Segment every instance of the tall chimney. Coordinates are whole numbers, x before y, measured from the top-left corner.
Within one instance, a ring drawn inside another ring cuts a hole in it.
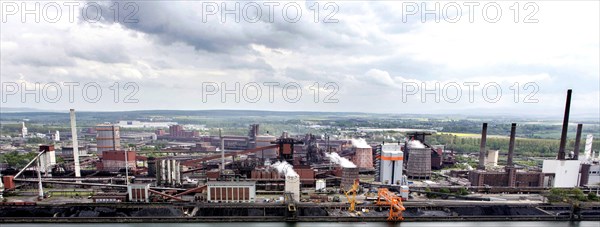
[[[512,123],[511,126],[511,131],[510,135],[509,148],[507,162],[507,167],[513,167],[513,162],[514,148],[516,132],[516,123]]]
[[[574,153],[573,160],[578,160],[579,153],[579,149],[581,140],[582,128],[582,124],[578,124],[577,126],[576,137],[574,148]]]
[[[565,151],[567,136],[568,125],[570,109],[571,98],[572,90],[568,88],[567,94],[566,103],[562,128],[560,143],[558,156],[557,160],[565,160]]]
[[[224,148],[224,139],[222,135],[222,131],[223,130],[219,129],[220,146],[221,154],[221,171],[225,169],[225,165]]]
[[[79,178],[80,176],[81,178],[80,171],[79,155],[78,150],[78,139],[77,135],[76,122],[75,111],[74,109],[70,109],[70,120],[72,137],[73,151],[74,165],[75,177]]]
[[[486,150],[487,131],[487,123],[483,123],[481,137],[480,149],[479,156],[479,160],[478,169],[480,170],[484,170],[485,168],[485,157],[486,153],[485,148]]]

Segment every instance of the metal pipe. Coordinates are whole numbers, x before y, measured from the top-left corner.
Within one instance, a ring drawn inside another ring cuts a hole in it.
[[[573,160],[578,160],[579,153],[579,149],[581,140],[582,128],[582,124],[578,124],[577,126],[576,137],[574,148],[574,153]]]
[[[485,169],[485,161],[484,163],[486,150],[487,131],[487,123],[483,123],[482,127],[481,140],[480,147],[479,160],[478,169],[483,170]]]
[[[74,109],[70,109],[70,117],[71,129],[72,137],[73,151],[74,165],[75,177],[81,177],[80,168],[79,158],[78,147],[78,141],[76,125],[76,120],[75,111]]]
[[[514,165],[513,162],[514,149],[516,132],[516,123],[512,123],[511,125],[511,129],[509,145],[509,149],[508,153],[507,164],[506,166],[511,167]]]
[[[567,94],[565,109],[564,114],[562,129],[560,141],[559,151],[557,159],[560,160],[565,160],[565,150],[567,137],[568,123],[569,119],[570,107],[572,91],[571,89],[568,89]]]

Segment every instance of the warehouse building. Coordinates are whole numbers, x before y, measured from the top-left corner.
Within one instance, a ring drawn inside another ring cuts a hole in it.
[[[242,202],[246,203],[251,202],[255,202],[256,194],[256,187],[255,182],[247,181],[242,182],[240,181],[209,181],[207,184],[208,189],[207,192],[207,198],[208,202],[217,203],[231,203]]]

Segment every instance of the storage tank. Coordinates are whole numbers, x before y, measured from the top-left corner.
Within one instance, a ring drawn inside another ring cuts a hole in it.
[[[407,185],[403,185],[399,188],[401,189],[400,192],[401,199],[404,201],[408,200],[409,194],[409,187]]]
[[[260,147],[271,146],[271,142],[276,141],[276,137],[271,135],[260,135],[256,137],[256,147]],[[276,147],[271,149],[267,149],[263,151],[260,151],[256,152],[256,157],[261,158],[269,159],[273,159],[277,158],[277,151]]]
[[[401,150],[401,146],[397,144],[383,144],[382,149],[380,167],[380,181],[384,184],[400,184],[402,180],[402,176],[403,172],[402,170],[403,166],[403,153]]]
[[[410,178],[426,179],[430,178],[431,174],[431,148],[421,148],[411,147],[409,150],[409,159],[407,165],[407,176]]]

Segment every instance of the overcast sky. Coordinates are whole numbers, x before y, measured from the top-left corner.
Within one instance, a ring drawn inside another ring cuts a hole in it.
[[[53,2],[40,2],[40,23],[35,23],[35,15],[22,15],[24,7],[34,8],[33,3],[9,2],[2,1],[1,56],[2,107],[24,107],[57,110],[73,108],[81,110],[198,109],[236,109],[374,112],[381,113],[500,113],[532,115],[562,114],[567,88],[573,88],[572,113],[576,115],[600,116],[600,23],[598,1],[544,1],[531,3],[503,1],[487,6],[483,2],[469,10],[469,2],[438,1],[440,10],[422,19],[423,7],[420,2],[378,1],[365,2],[355,1],[334,2],[320,1],[317,8],[314,1],[274,2],[240,2],[240,21],[236,23],[236,13],[222,16],[223,5],[219,2],[181,1],[117,2],[80,2],[72,22],[66,5],[74,2],[56,2],[61,8],[61,15],[57,23],[51,23],[56,14]],[[21,96],[24,88],[35,89],[35,82],[39,83],[40,100],[36,103],[34,95]],[[236,101],[234,95],[220,96],[224,89],[235,90],[236,81],[240,83],[240,99]],[[95,99],[95,86],[84,88],[85,83],[97,82],[103,95]],[[66,83],[77,82],[71,104]],[[235,9],[235,1],[227,1],[227,9]],[[433,90],[433,94],[424,95],[423,89]],[[435,9],[435,2],[429,2],[428,9]],[[56,88],[59,84],[61,96],[57,98]],[[501,9],[501,16],[496,15],[496,5]],[[95,15],[99,4],[102,15]],[[256,84],[261,91],[261,97],[257,96]],[[501,89],[502,96],[497,96],[497,88]],[[295,88],[300,84],[301,96]]]

